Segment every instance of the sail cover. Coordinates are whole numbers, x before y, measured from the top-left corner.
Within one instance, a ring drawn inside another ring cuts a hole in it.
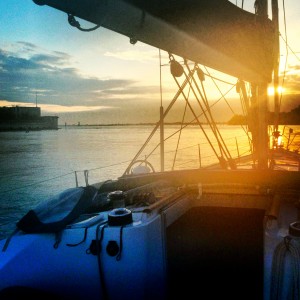
[[[270,82],[272,78],[273,60],[274,31],[272,21],[266,17],[261,17],[243,10],[226,0],[86,0],[33,0],[37,4],[50,6],[67,13],[129,37],[132,43],[139,41],[161,49],[191,61],[207,66],[249,82],[261,83]]]
[[[28,211],[17,223],[17,228],[27,233],[42,233],[59,232],[83,213],[86,213],[92,205],[97,193],[97,189],[92,186],[85,186],[87,187],[70,188],[40,204],[35,208]]]

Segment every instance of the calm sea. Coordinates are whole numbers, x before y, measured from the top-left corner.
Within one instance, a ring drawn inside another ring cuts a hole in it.
[[[122,175],[128,165],[152,132],[153,126],[139,126],[130,125],[126,126],[69,126],[53,131],[7,132],[0,132],[0,239],[8,235],[15,227],[15,223],[30,209],[35,207],[40,201],[44,201],[66,189],[76,185],[75,176],[75,170],[79,186],[85,185],[84,170],[88,170],[88,183],[93,183],[110,179],[115,179]],[[165,127],[165,169],[199,168],[217,161],[216,157],[202,131],[198,126],[190,126],[181,132],[179,126],[171,125]],[[219,129],[233,157],[244,154],[249,153],[250,147],[244,131],[240,126],[230,126],[222,125]],[[159,131],[149,141],[149,147],[145,147],[139,158],[144,159],[151,153],[148,159],[156,170],[160,171],[159,156]],[[212,131],[208,130],[209,137]],[[213,140],[209,142],[216,144]]]

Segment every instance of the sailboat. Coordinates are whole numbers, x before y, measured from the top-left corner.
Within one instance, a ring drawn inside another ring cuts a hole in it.
[[[160,119],[145,143],[119,178],[90,184],[86,174],[86,185],[69,188],[31,210],[18,221],[15,231],[7,238],[0,241],[0,299],[18,299],[22,296],[32,299],[172,299],[177,298],[280,299],[300,299],[300,229],[299,210],[300,180],[299,153],[280,146],[279,140],[282,135],[278,126],[279,94],[275,92],[275,118],[271,135],[269,131],[267,87],[271,82],[278,91],[279,46],[278,3],[272,0],[272,20],[268,16],[268,4],[266,0],[255,1],[255,13],[250,13],[225,0],[108,0],[33,0],[36,4],[49,6],[66,13],[70,24],[84,31],[77,18],[96,24],[88,31],[103,27],[128,37],[131,44],[141,42],[168,52],[170,69],[178,90],[167,109],[160,108]],[[229,151],[209,108],[202,87],[204,73],[200,64],[237,78],[236,89],[243,97],[252,151],[244,156],[233,157]],[[183,97],[192,115],[193,122],[210,142],[213,138],[216,142],[212,150],[218,162],[207,167],[192,166],[186,169],[167,169],[164,128],[164,121],[179,95]],[[143,151],[154,133],[159,130],[160,171],[155,169],[150,156],[143,157]],[[210,137],[187,97],[187,86],[193,94],[210,129]]]

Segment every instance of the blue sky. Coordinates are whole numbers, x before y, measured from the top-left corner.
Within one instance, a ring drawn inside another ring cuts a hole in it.
[[[0,5],[0,37],[0,105],[12,105],[38,102],[45,114],[59,115],[60,123],[80,121],[84,123],[129,122],[131,117],[135,117],[135,121],[140,122],[156,121],[158,117],[158,108],[160,103],[159,74],[159,54],[158,49],[138,42],[134,45],[130,44],[128,38],[103,28],[88,33],[82,32],[69,25],[66,14],[46,6],[39,6],[30,0],[1,0]],[[285,4],[289,45],[294,52],[300,51],[298,38],[300,34],[300,0],[287,0]],[[290,53],[289,74],[294,90],[300,86],[298,80],[299,59]],[[164,99],[170,100],[175,90],[166,67],[162,72]],[[244,0],[244,7],[251,9],[254,1]],[[79,20],[83,27],[90,27],[95,25]],[[166,53],[162,53],[162,62],[168,62]],[[281,15],[281,34],[283,29],[283,15]],[[284,2],[278,1],[281,9]],[[240,1],[231,1],[239,4]]]

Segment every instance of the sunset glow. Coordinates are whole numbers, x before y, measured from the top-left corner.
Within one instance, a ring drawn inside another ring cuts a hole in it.
[[[104,109],[110,108],[112,107],[104,106],[65,106],[61,105],[43,104],[41,104],[37,105],[41,108],[43,112],[50,113],[68,113],[81,112],[85,112]],[[0,106],[5,106],[10,107],[15,106],[30,107],[34,107],[35,103],[15,102],[11,102],[3,100],[0,100]]]
[[[61,123],[69,122],[72,113],[83,122],[92,123],[105,122],[129,122],[129,114],[132,113],[132,122],[145,122],[145,115],[149,116],[148,122],[156,122],[158,109],[161,101],[165,108],[177,93],[178,87],[170,72],[168,52],[146,44],[140,41],[132,45],[128,37],[101,27],[91,33],[83,33],[75,28],[70,27],[64,14],[45,5],[41,8],[32,1],[5,0],[0,3],[2,15],[0,32],[1,36],[0,55],[0,80],[1,84],[0,95],[0,106],[39,106],[44,114],[59,115]],[[300,32],[299,21],[300,0],[289,0],[286,10],[286,25],[281,16],[279,24],[281,35],[284,39],[284,28],[289,29],[289,46],[292,50],[288,53],[281,39],[279,78],[284,88],[279,87],[279,94],[284,93],[283,109],[289,110],[297,106],[300,102],[300,68],[298,53]],[[236,103],[240,94],[230,87],[238,80],[216,69],[205,69],[201,66],[207,77],[203,83],[209,103],[218,103],[216,108],[223,112],[229,107],[223,100],[224,94],[232,107]],[[254,13],[253,0],[243,1],[243,9]],[[193,92],[186,89],[185,93],[191,101],[196,101]],[[274,95],[274,89],[270,80],[268,91],[269,98]],[[183,58],[174,55],[177,61],[183,64]],[[228,0],[241,8],[241,2]],[[185,104],[184,96],[180,96],[178,100]],[[223,119],[227,119],[224,114],[217,114]],[[194,62],[188,62],[191,68]],[[184,78],[177,78],[182,83]],[[155,113],[150,117],[150,111]],[[222,81],[215,81],[217,77]]]

